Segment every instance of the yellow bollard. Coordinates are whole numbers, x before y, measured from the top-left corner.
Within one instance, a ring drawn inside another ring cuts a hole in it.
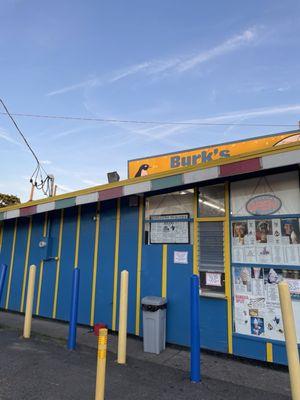
[[[288,363],[292,396],[292,400],[300,400],[300,370],[298,349],[293,311],[291,299],[288,284],[285,282],[280,282],[278,286],[280,299],[284,330]]]
[[[96,381],[96,385],[95,400],[104,400],[105,384],[106,359],[107,345],[107,330],[108,329],[104,328],[99,330],[98,345],[97,366]]]
[[[119,321],[118,344],[118,358],[117,360],[119,364],[126,364],[126,356],[127,334],[127,320],[128,298],[128,278],[129,274],[127,270],[123,270],[121,273],[120,301],[119,312]]]
[[[25,317],[24,324],[23,337],[26,338],[30,338],[31,331],[32,313],[34,294],[35,279],[36,271],[36,267],[35,265],[31,265],[30,267],[28,280],[27,293],[26,304]]]

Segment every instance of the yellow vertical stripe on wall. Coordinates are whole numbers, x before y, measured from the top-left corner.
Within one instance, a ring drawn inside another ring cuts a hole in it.
[[[0,253],[2,249],[3,234],[3,223],[0,222]]]
[[[23,278],[23,283],[22,288],[21,301],[20,312],[23,312],[24,310],[24,305],[25,291],[27,279],[28,264],[29,258],[30,246],[31,242],[32,224],[32,215],[29,220],[28,230],[27,235],[27,240],[26,249],[25,260]]]
[[[193,274],[199,275],[198,262],[198,223],[196,219],[198,214],[198,189],[194,187],[194,200],[193,209],[194,213],[193,234]]]
[[[81,207],[79,204],[78,209],[77,219],[76,236],[75,250],[74,263],[74,267],[77,268],[78,266],[79,245],[80,241],[80,234],[81,216]]]
[[[229,185],[227,182],[225,185],[225,206],[226,216],[224,224],[224,252],[225,286],[225,293],[227,301],[227,320],[228,342],[228,353],[232,354],[233,350],[232,345],[232,304],[231,281],[231,276],[230,253],[230,234],[229,211]]]
[[[112,330],[116,330],[116,319],[117,301],[118,279],[118,274],[119,254],[119,250],[120,228],[120,199],[118,199],[117,202],[116,226],[115,243],[114,265],[114,274],[113,295],[113,299],[112,320]]]
[[[273,362],[273,348],[272,343],[267,342],[266,345],[266,353],[267,361],[269,362]]]
[[[144,200],[142,196],[139,199],[139,204],[138,227],[138,240],[137,263],[137,271],[136,294],[136,315],[135,330],[135,334],[138,336],[140,332],[140,304],[141,298],[140,300],[141,290],[141,281],[142,259],[142,252],[143,224],[144,204]]]
[[[99,240],[100,218],[100,202],[98,202],[96,208],[96,212],[95,231],[94,248],[93,263],[93,267],[92,288],[91,301],[90,322],[90,326],[94,326],[95,308],[96,283],[97,279],[97,274],[98,256]]]
[[[167,297],[167,261],[168,249],[168,245],[164,244],[163,246],[162,253],[162,297]]]
[[[13,268],[14,264],[15,246],[17,233],[17,229],[18,219],[17,220],[16,218],[14,227],[13,240],[11,254],[10,263],[9,274],[7,290],[5,306],[6,309],[8,309],[9,300],[10,294],[11,284]]]
[[[58,246],[58,250],[56,266],[56,271],[55,286],[53,302],[53,308],[52,317],[56,319],[57,306],[58,290],[59,280],[60,270],[61,256],[62,242],[63,234],[64,214],[64,209],[62,209],[61,212],[60,224],[59,231]]]
[[[42,285],[43,274],[44,262],[45,261],[41,260],[40,265],[39,277],[38,286],[37,300],[36,307],[36,315],[39,315],[40,302]],[[43,230],[43,237],[46,237],[47,233],[48,219],[48,214],[46,211],[45,216]]]

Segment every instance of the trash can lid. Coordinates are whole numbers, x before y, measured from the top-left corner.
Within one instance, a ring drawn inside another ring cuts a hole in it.
[[[151,296],[147,296],[143,298],[142,297],[141,303],[144,305],[152,305],[156,306],[163,305],[167,303],[167,299],[165,297]]]

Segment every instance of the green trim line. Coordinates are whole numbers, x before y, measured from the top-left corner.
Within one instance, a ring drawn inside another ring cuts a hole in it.
[[[74,198],[70,198],[59,200],[58,199],[55,203],[55,208],[56,210],[65,208],[69,207],[76,206],[76,197],[72,197]]]
[[[172,187],[177,186],[183,185],[183,176],[181,173],[180,175],[176,175],[162,178],[156,179],[151,181],[151,190],[159,190]]]

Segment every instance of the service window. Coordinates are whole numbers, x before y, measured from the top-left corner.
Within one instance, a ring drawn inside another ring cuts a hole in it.
[[[224,222],[200,222],[198,226],[199,246],[198,261],[199,265],[201,293],[216,293],[221,294],[225,292],[224,256]]]
[[[224,255],[224,228],[225,206],[225,189],[224,184],[207,186],[198,188],[198,266],[200,278],[201,295],[211,295],[224,296],[225,290]]]

